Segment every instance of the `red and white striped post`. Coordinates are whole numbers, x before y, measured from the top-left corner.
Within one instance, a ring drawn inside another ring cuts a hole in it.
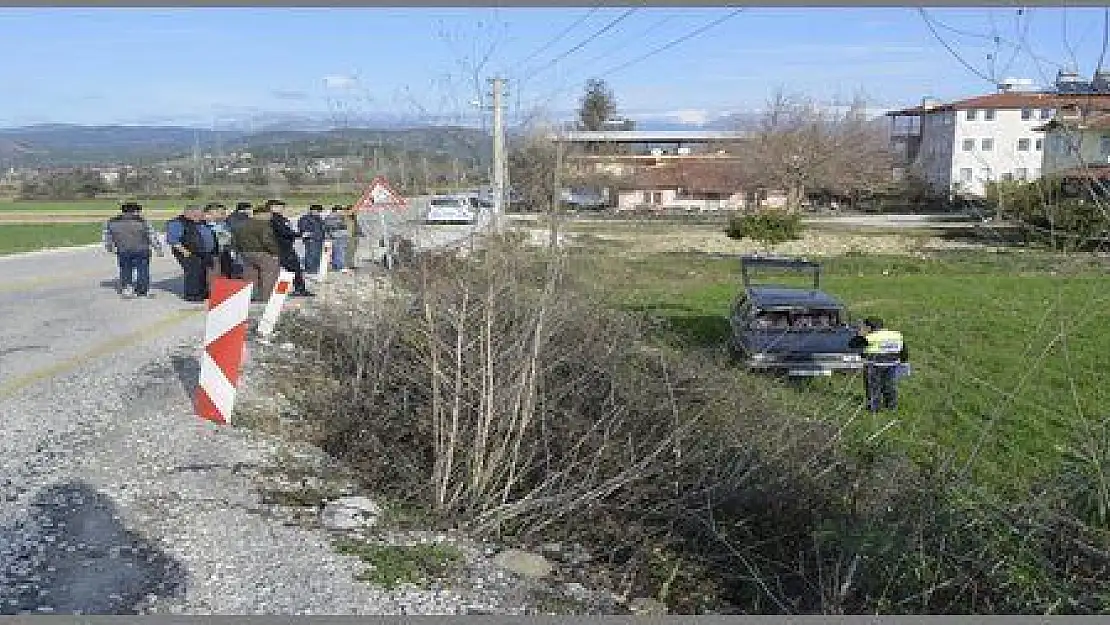
[[[275,284],[257,329],[260,336],[267,338],[273,333],[285,300],[292,284],[295,273],[282,270]]]
[[[247,281],[218,277],[213,279],[207,309],[203,357],[201,363],[199,384],[194,398],[195,409],[199,417],[221,424],[230,423],[241,367],[245,354],[248,311],[254,284]]]
[[[330,239],[323,242],[322,248],[321,261],[318,273],[318,279],[322,282],[326,281],[330,267],[333,251],[333,243]]]

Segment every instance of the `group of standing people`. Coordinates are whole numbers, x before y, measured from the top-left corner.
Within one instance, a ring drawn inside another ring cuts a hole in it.
[[[239,202],[230,214],[224,204],[190,205],[166,224],[165,242],[184,272],[184,300],[203,303],[208,297],[212,278],[218,276],[250,280],[254,283],[253,301],[266,301],[282,269],[294,273],[292,296],[314,296],[307,286],[304,275],[318,273],[324,261],[335,271],[350,272],[355,258],[358,226],[353,207],[338,205],[326,212],[323,205],[315,204],[294,224],[285,216],[286,202],[273,198],[257,208],[248,202]],[[136,203],[126,203],[121,206],[121,214],[109,220],[104,229],[104,243],[107,250],[117,254],[119,270],[118,292],[124,296],[149,296],[149,266],[152,252],[163,255],[161,243],[154,228],[141,217],[142,206]],[[332,241],[331,258],[322,258],[325,241]],[[302,241],[304,248],[303,258],[296,253],[295,242]]]

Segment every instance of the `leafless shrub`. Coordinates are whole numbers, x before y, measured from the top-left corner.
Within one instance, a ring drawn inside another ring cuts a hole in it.
[[[888,452],[846,454],[828,427],[784,412],[768,399],[763,382],[732,372],[715,352],[649,347],[640,319],[606,309],[555,252],[526,251],[519,243],[493,239],[464,262],[446,254],[421,257],[395,275],[396,297],[360,301],[357,314],[332,308],[312,322],[295,318],[281,327],[284,334],[313,353],[320,371],[304,373],[298,396],[304,414],[316,416],[321,446],[355,467],[377,492],[426,505],[446,521],[522,545],[558,540],[587,545],[592,564],[569,573],[633,596],[658,596],[679,613],[721,609],[753,613],[892,613],[1087,612],[1099,609],[1108,550],[1105,534],[1081,523],[1047,495],[1027,504],[1009,505],[918,470],[912,463]],[[312,384],[321,375],[341,381],[339,385]]]

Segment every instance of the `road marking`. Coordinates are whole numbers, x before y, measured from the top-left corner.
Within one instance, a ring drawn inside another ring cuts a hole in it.
[[[199,316],[205,312],[203,309],[182,309],[171,313],[163,317],[156,322],[132,332],[101,343],[88,350],[48,366],[0,384],[0,398],[6,398],[33,384],[71,371],[91,360],[112,354],[146,339],[154,338],[187,318]]]
[[[105,272],[89,272],[77,274],[67,273],[66,275],[29,278],[8,281],[6,284],[0,284],[0,293],[8,293],[32,290],[37,287],[50,284],[58,284],[74,282],[98,276],[102,276]]]

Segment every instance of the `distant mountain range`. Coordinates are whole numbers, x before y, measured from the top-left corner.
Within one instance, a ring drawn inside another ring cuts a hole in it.
[[[254,132],[159,126],[87,126],[51,124],[0,130],[0,167],[68,167],[152,163],[191,157],[196,147],[203,154],[242,152],[277,154],[287,151],[294,155],[320,157],[365,154],[376,145],[390,152],[405,151],[449,158],[457,158],[465,162],[481,162],[487,159],[489,136],[481,130],[457,127],[430,127],[388,130],[358,128],[309,130],[300,129],[264,130]]]
[[[404,151],[480,165],[488,162],[491,144],[489,130],[449,124],[450,120],[426,118],[418,120],[398,115],[379,114],[345,120],[343,129],[336,128],[336,120],[310,115],[280,114],[253,119],[247,127],[219,129],[179,126],[135,125],[92,126],[58,124],[46,124],[0,130],[0,167],[44,167],[105,166],[162,162],[190,157],[197,146],[202,154],[248,151],[271,156],[286,153],[311,157],[358,155],[371,156],[374,146],[392,153]],[[634,117],[639,130],[752,130],[758,126],[760,115],[756,113],[710,115],[681,113]],[[683,115],[697,118],[697,122],[683,121]]]

